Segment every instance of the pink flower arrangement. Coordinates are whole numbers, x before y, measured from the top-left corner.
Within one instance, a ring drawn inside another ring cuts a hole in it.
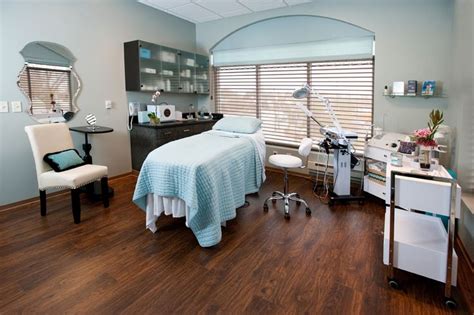
[[[417,144],[419,145],[430,146],[432,147],[437,145],[436,141],[433,139],[434,135],[432,135],[432,131],[428,128],[424,128],[422,129],[418,129],[414,131],[413,138],[415,138]]]
[[[419,129],[415,130],[412,137],[413,142],[414,140],[418,145],[422,145],[426,146],[433,147],[437,145],[437,143],[434,139],[436,133],[439,127],[444,121],[442,112],[438,110],[432,110],[429,116],[430,120],[428,123],[428,128]]]

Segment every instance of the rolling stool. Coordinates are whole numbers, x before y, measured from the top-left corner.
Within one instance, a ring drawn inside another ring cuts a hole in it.
[[[284,170],[284,189],[283,193],[279,191],[274,191],[271,197],[268,197],[265,201],[263,207],[264,212],[268,212],[268,206],[267,202],[270,200],[274,203],[278,200],[283,200],[284,202],[285,219],[290,219],[289,206],[289,201],[295,201],[297,205],[304,204],[306,208],[306,214],[311,216],[311,210],[305,200],[301,199],[298,193],[288,193],[288,168],[305,168],[307,164],[308,158],[312,148],[313,139],[307,138],[302,139],[302,140],[298,150],[299,155],[305,158],[305,164],[299,157],[283,154],[274,154],[269,157],[269,163],[281,168]]]

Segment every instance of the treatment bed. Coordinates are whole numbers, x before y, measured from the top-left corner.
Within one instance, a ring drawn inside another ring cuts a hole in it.
[[[206,247],[213,246],[220,242],[222,236],[221,225],[227,221],[236,217],[236,208],[245,204],[245,195],[257,192],[265,179],[264,167],[265,151],[265,142],[263,133],[259,127],[254,133],[241,133],[233,131],[213,130],[168,143],[152,151],[147,157],[141,169],[135,189],[133,200],[146,214],[146,227],[153,232],[157,232],[156,221],[161,213],[175,217],[186,217],[186,225],[192,230],[201,246]]]

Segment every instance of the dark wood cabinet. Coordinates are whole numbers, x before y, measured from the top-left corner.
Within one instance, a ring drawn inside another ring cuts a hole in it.
[[[214,120],[194,120],[196,121],[173,122],[156,125],[135,123],[130,133],[131,144],[132,164],[132,169],[139,171],[145,159],[150,152],[159,147],[169,142],[211,130],[216,121]]]

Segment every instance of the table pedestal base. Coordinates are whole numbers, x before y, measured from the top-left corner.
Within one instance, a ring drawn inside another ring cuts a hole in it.
[[[88,196],[91,200],[98,201],[102,200],[102,196],[101,185],[100,181],[96,181],[92,183],[81,188],[82,192],[87,193]],[[114,189],[113,188],[109,186],[108,188],[109,190],[108,194],[109,198],[113,197],[114,193]]]

